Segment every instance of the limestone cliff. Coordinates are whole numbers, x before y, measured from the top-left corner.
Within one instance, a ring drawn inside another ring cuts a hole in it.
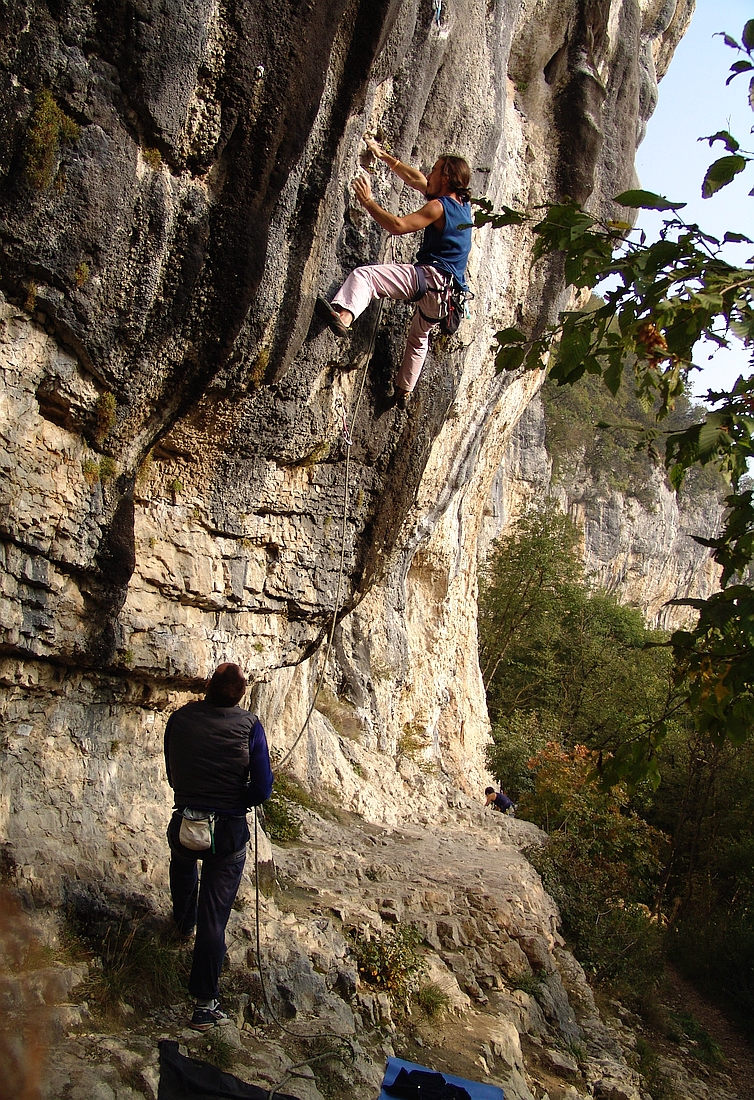
[[[347,923],[421,922],[433,971],[477,1029],[466,1050],[469,1073],[504,1080],[511,1099],[596,1096],[638,1100],[640,1080],[596,1010],[583,973],[558,939],[556,909],[519,850],[540,837],[532,825],[484,816],[478,803],[488,722],[476,654],[476,561],[490,533],[486,509],[503,461],[531,464],[537,449],[514,431],[543,381],[538,375],[496,375],[490,348],[494,331],[511,323],[535,330],[549,319],[564,295],[558,265],[533,267],[528,230],[478,231],[471,258],[472,317],[453,341],[437,339],[408,413],[390,406],[385,396],[405,335],[408,307],[391,304],[366,316],[344,344],[312,318],[315,295],[333,290],[353,265],[385,256],[383,235],[350,198],[364,129],[379,129],[400,158],[426,165],[451,148],[470,160],[475,192],[523,209],[568,193],[606,212],[614,195],[633,183],[633,153],[694,0],[274,0],[4,0],[0,5],[0,363],[1,713],[0,828],[3,874],[34,904],[132,904],[140,913],[166,910],[164,829],[170,800],[161,757],[165,716],[197,689],[220,658],[237,659],[256,681],[253,700],[277,749],[292,746],[308,710],[334,612],[338,620],[323,694],[292,762],[314,789],[340,805],[339,825],[306,814],[305,845],[276,851],[280,893],[262,901],[262,955],[279,1006],[364,1040],[352,1076],[339,1092],[312,1078],[295,1082],[303,1100],[374,1095],[379,1061],[395,1036],[388,1005],[361,989],[342,932]],[[111,1097],[156,1096],[153,1039],[166,1026],[179,1035],[184,1008],[172,1010],[127,1042],[90,1033],[70,1040],[50,1066],[47,1096]],[[270,1085],[299,1057],[255,1029],[247,998],[238,1002],[237,1055]],[[34,984],[60,1030],[87,1023],[86,1004],[60,1004],[81,975],[56,973],[58,996]],[[254,955],[248,878],[229,929],[231,960],[243,969]],[[379,170],[373,186],[384,206],[407,212],[416,198]],[[530,491],[509,477],[502,492],[509,510]],[[27,1004],[21,980],[3,987],[8,1003]],[[513,986],[522,976],[539,989],[540,1001]],[[415,242],[400,240],[395,255],[409,259]]]
[[[539,394],[521,416],[491,490],[480,554],[486,553],[490,543],[524,508],[550,497],[570,516],[581,533],[585,568],[595,584],[617,595],[621,601],[639,607],[652,627],[665,630],[675,629],[689,622],[694,613],[669,601],[691,597],[704,599],[719,589],[720,569],[694,537],[715,538],[721,529],[724,513],[725,486],[698,467],[690,472],[680,494],[671,489],[663,468],[647,458],[637,460],[636,486],[616,485],[609,462],[596,472],[585,459],[584,448],[564,451],[548,437],[547,420]],[[583,426],[599,438],[601,433],[590,423]],[[559,459],[554,471],[553,454]]]
[[[433,9],[417,0],[314,0],[310,3],[121,0],[105,6],[77,1],[9,0],[2,6],[0,208],[3,377],[2,468],[4,750],[2,824],[9,859],[28,870],[45,854],[50,887],[56,880],[58,837],[69,837],[88,868],[140,875],[139,833],[157,827],[169,795],[160,777],[159,740],[163,715],[223,657],[237,658],[261,684],[255,700],[276,745],[290,744],[308,702],[313,662],[337,603],[341,517],[345,508],[345,570],[330,687],[354,706],[366,747],[393,754],[406,731],[453,780],[472,791],[480,780],[487,719],[475,654],[475,559],[488,487],[540,378],[495,375],[490,334],[503,324],[542,325],[558,302],[562,284],[556,268],[532,268],[526,230],[478,231],[469,267],[477,300],[460,339],[437,341],[408,415],[386,406],[385,391],[403,341],[408,310],[387,305],[368,361],[374,315],[365,318],[345,347],[311,318],[314,295],[334,288],[349,268],[385,254],[382,234],[349,197],[362,131],[379,127],[397,155],[422,164],[451,147],[469,159],[476,192],[525,209],[568,192],[600,209],[633,180],[633,152],[656,95],[656,83],[688,19],[692,0],[560,0],[556,3],[461,0]],[[325,720],[330,748],[313,725],[295,760],[312,777],[349,773],[342,747]],[[376,174],[375,193],[391,209],[410,210],[413,197],[392,177]],[[365,370],[364,395],[354,422],[347,493],[341,415],[350,417]],[[396,255],[409,258],[414,242],[401,239]]]

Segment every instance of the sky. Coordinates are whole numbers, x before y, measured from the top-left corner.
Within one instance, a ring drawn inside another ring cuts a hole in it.
[[[696,139],[727,129],[746,151],[754,151],[754,116],[747,103],[749,73],[738,76],[726,87],[730,65],[743,56],[727,46],[715,33],[724,31],[740,42],[744,23],[754,16],[754,0],[698,0],[690,28],[678,46],[665,77],[659,83],[659,103],[648,124],[646,137],[637,151],[636,166],[642,188],[688,204],[680,215],[720,239],[726,231],[738,231],[754,238],[754,198],[747,194],[754,186],[754,164],[710,199],[701,199],[701,185],[708,165],[728,152],[720,142],[712,147]],[[715,351],[712,360],[708,361],[709,350],[699,349],[695,361],[704,368],[701,373],[693,372],[690,381],[693,394],[702,395],[709,389],[730,388],[739,374],[751,372],[746,351],[739,344],[734,352]],[[643,211],[638,224],[654,236],[661,217]],[[738,246],[726,256],[732,262],[744,262],[752,253],[752,246]]]

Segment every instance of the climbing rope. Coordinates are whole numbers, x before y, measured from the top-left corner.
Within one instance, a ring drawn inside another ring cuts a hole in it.
[[[339,571],[335,603],[322,665],[311,702],[303,725],[293,743],[277,764],[278,769],[287,763],[307,729],[324,679],[341,605],[342,586],[345,573],[345,557],[349,494],[351,448],[354,443],[348,421],[344,399],[339,396],[335,404],[346,449],[346,459]],[[265,1007],[270,1017],[282,1031],[298,1039],[322,1039],[325,1033],[305,1034],[291,1030],[282,1023],[272,1007],[265,982],[261,958],[261,932],[258,843],[258,808],[254,806],[255,912],[257,966]],[[338,1045],[290,1067],[283,1078],[269,1091],[267,1100],[272,1100],[284,1085],[296,1076],[296,1070],[333,1056],[344,1062],[348,1059],[352,1065],[357,1056],[353,1044],[344,1037],[338,1039]],[[352,425],[356,423],[364,390],[367,373],[374,349],[381,319],[384,299],[379,299],[351,421]],[[395,259],[395,241],[391,238],[390,245],[393,262]]]
[[[350,465],[351,449],[353,441],[348,425],[344,401],[340,396],[336,402],[336,409],[339,414],[343,439],[346,449],[346,464],[344,482],[344,492],[340,558],[336,598],[323,661],[310,706],[303,725],[292,745],[277,763],[277,767],[281,768],[288,762],[307,729],[316,704],[317,698],[323,683],[338,617],[341,607],[341,597],[345,568],[345,558],[349,494]],[[379,299],[378,307],[362,372],[360,384],[351,420],[352,425],[356,422],[363,394],[369,364],[374,348],[381,318],[384,299]]]
[[[345,572],[345,555],[348,512],[351,449],[353,440],[346,413],[345,403],[340,396],[336,402],[344,444],[346,448],[346,460],[339,572],[336,598],[324,658],[310,706],[303,725],[294,742],[277,764],[278,769],[288,761],[307,729],[324,679],[341,603],[342,584]],[[261,958],[261,937],[258,838],[258,808],[254,806],[255,909],[257,970],[259,975],[265,1007],[269,1015],[281,1030],[298,1039],[322,1039],[325,1033],[304,1034],[291,1030],[282,1023],[272,1007],[265,982]],[[267,1100],[272,1100],[284,1085],[296,1076],[295,1070],[333,1056],[344,1062],[348,1059],[352,1065],[357,1055],[352,1043],[346,1038],[340,1038],[336,1046],[290,1067],[283,1078],[269,1091]],[[374,348],[381,318],[384,299],[380,299],[377,310],[351,420],[355,424],[361,403],[369,364]]]

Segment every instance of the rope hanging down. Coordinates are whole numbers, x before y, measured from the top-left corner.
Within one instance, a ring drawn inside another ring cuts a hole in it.
[[[353,440],[348,424],[345,403],[339,396],[335,406],[339,416],[346,452],[346,466],[344,478],[344,494],[339,571],[336,598],[324,657],[311,703],[302,727],[293,743],[276,766],[281,768],[289,760],[308,727],[324,679],[341,603],[342,586],[345,570],[345,553],[348,512],[350,471],[350,457]],[[254,806],[255,911],[256,937],[256,958],[264,1002],[267,1012],[281,1030],[298,1039],[322,1039],[323,1033],[307,1035],[293,1031],[280,1021],[273,1009],[267,992],[261,959],[260,902],[258,844],[258,808]],[[269,1092],[267,1100],[274,1100],[274,1096],[296,1075],[295,1071],[313,1063],[334,1056],[345,1062],[346,1056],[352,1065],[357,1056],[352,1043],[346,1038],[339,1038],[337,1046],[294,1065],[290,1067],[286,1074]],[[380,299],[375,317],[352,418],[352,425],[356,422],[363,394],[368,367],[373,353],[382,313],[384,299]],[[394,258],[395,248],[392,239],[390,243]]]
[[[324,679],[338,617],[341,607],[342,588],[345,571],[345,557],[349,494],[350,464],[351,449],[353,441],[347,422],[344,400],[339,397],[336,403],[336,408],[339,412],[344,443],[346,447],[346,464],[344,480],[344,491],[340,559],[336,598],[323,661],[312,700],[303,725],[295,740],[277,764],[278,769],[282,767],[288,762],[307,729]],[[364,389],[368,367],[371,359],[381,318],[384,299],[380,299],[362,372],[361,380],[351,420],[352,425],[356,422]]]

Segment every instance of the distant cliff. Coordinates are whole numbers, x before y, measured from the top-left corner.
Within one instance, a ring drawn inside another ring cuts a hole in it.
[[[577,387],[561,389],[548,382],[517,423],[508,452],[495,479],[487,511],[487,538],[480,543],[482,552],[501,529],[525,507],[548,496],[554,498],[583,534],[584,564],[594,583],[614,593],[621,601],[640,608],[650,626],[671,630],[687,622],[694,612],[668,602],[689,597],[704,598],[719,589],[720,569],[694,537],[711,538],[718,534],[724,517],[726,488],[722,477],[712,468],[695,467],[689,473],[678,495],[670,487],[659,454],[653,458],[646,449],[637,451],[637,436],[626,430],[601,430],[596,423],[640,423],[647,418],[630,397],[630,377],[616,402],[598,380],[586,377]],[[693,417],[693,408],[684,398],[670,423]]]

